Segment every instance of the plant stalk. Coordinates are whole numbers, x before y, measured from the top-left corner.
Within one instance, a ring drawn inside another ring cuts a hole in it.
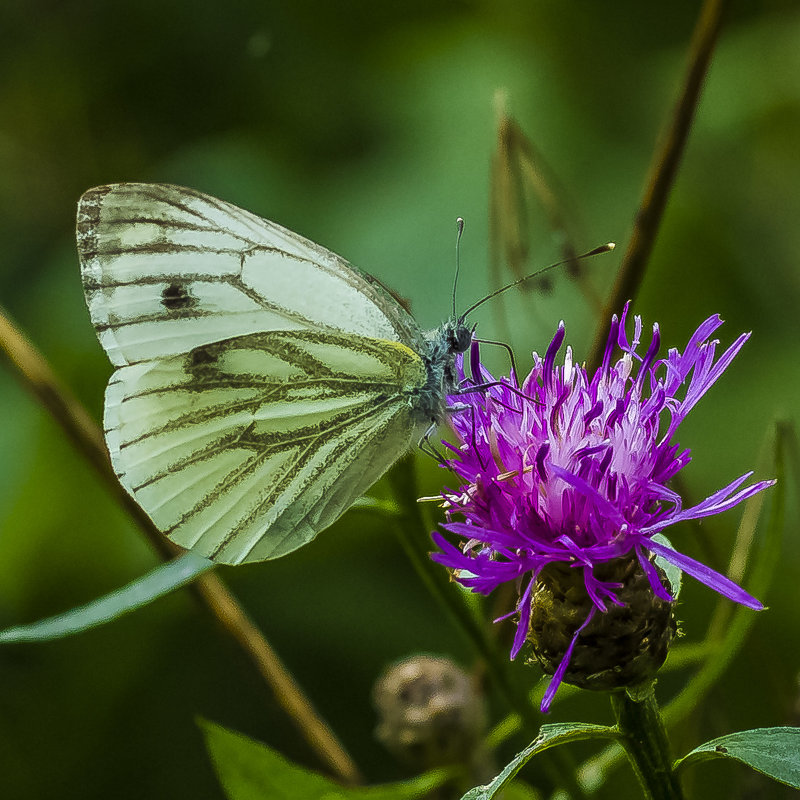
[[[702,8],[692,38],[687,68],[677,103],[656,147],[645,183],[645,188],[636,213],[632,234],[587,361],[590,371],[594,371],[601,362],[607,336],[607,322],[612,312],[619,313],[625,301],[635,299],[644,275],[663,217],[669,195],[674,184],[699,101],[705,79],[722,23],[725,0],[706,0]]]
[[[449,577],[445,569],[431,560],[428,547],[432,544],[417,501],[418,494],[412,457],[407,457],[390,470],[388,478],[400,511],[395,527],[402,547],[421,580],[466,637],[486,665],[487,675],[511,710],[517,713],[528,732],[538,731],[543,719],[532,706],[529,694],[510,674],[510,661],[501,654],[496,644],[473,613],[457,585]],[[585,800],[588,796],[577,781],[575,761],[561,747],[541,754],[539,758],[543,770],[555,786],[565,789],[574,800]]]
[[[676,774],[671,767],[673,762],[665,726],[651,684],[647,690],[639,693],[634,697],[627,691],[617,692],[611,695],[611,701],[617,722],[617,727],[622,736],[622,743],[641,785],[647,800],[683,800],[684,796]]]

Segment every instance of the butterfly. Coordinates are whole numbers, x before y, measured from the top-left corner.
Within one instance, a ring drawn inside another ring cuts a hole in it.
[[[93,188],[80,197],[77,215],[77,241],[86,301],[100,341],[115,368],[105,394],[104,430],[112,464],[122,485],[173,542],[219,563],[234,564],[277,558],[307,543],[344,513],[397,459],[447,416],[447,395],[457,390],[454,357],[469,348],[472,336],[462,317],[453,317],[427,334],[381,283],[328,250],[270,221],[192,189],[163,184],[124,183]]]

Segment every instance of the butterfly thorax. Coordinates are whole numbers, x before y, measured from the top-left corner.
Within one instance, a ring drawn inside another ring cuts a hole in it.
[[[418,407],[422,415],[433,422],[440,423],[444,421],[447,406],[446,397],[458,391],[458,380],[455,368],[455,356],[466,351],[472,342],[472,332],[461,319],[452,318],[427,334],[428,352],[424,359],[427,371],[427,382],[420,388]]]

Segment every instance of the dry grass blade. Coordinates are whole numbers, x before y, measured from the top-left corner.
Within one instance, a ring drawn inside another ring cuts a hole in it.
[[[504,283],[503,270],[505,266],[518,280],[530,272],[530,233],[537,207],[558,244],[560,261],[566,262],[566,271],[570,278],[577,281],[588,303],[597,314],[601,309],[601,302],[580,265],[568,214],[556,181],[546,166],[544,158],[520,126],[505,110],[505,96],[499,92],[496,98],[497,112],[497,147],[491,163],[489,225],[491,277],[494,285]],[[549,277],[530,281],[522,286],[548,292],[551,288]]]

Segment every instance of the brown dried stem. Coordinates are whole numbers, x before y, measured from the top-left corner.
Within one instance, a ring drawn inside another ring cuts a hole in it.
[[[703,84],[720,30],[725,0],[705,0],[690,45],[689,62],[681,93],[668,124],[655,151],[646,182],[644,194],[635,217],[634,228],[613,289],[600,323],[587,363],[592,370],[599,366],[607,336],[607,321],[611,313],[619,310],[627,299],[635,299],[659,230],[670,191],[673,185],[698,104]]]
[[[359,770],[327,724],[323,721],[261,632],[218,576],[207,572],[198,578],[192,587],[195,595],[217,619],[223,628],[246,653],[273,692],[279,704],[290,717],[323,764],[345,783],[354,784],[363,782]],[[0,311],[0,351],[14,368],[15,374],[22,384],[52,416],[79,451],[93,466],[116,500],[131,516],[165,562],[183,552],[159,532],[150,519],[121,486],[115,475],[105,447],[102,432],[83,406],[58,380],[46,360],[6,316]]]

